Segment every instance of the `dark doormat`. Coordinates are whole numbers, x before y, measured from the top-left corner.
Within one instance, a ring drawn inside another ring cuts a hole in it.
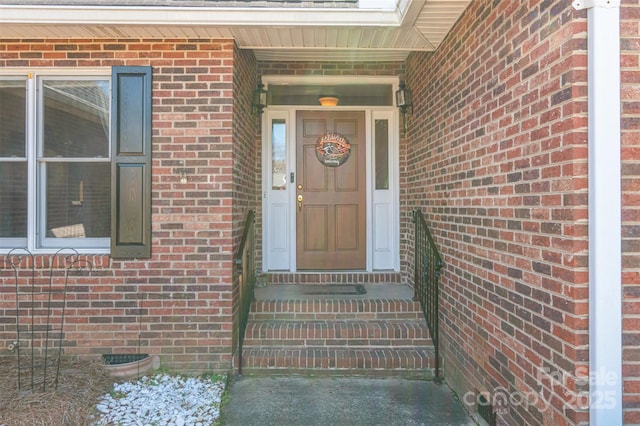
[[[311,287],[307,289],[303,289],[303,294],[306,295],[362,295],[366,294],[366,290],[364,285],[358,284],[356,285],[320,285]]]

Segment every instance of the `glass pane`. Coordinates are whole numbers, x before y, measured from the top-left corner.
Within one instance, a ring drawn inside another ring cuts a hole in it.
[[[375,188],[378,190],[385,189],[389,189],[389,144],[388,131],[389,125],[388,120],[384,119],[385,120],[375,120]]]
[[[284,119],[274,119],[272,122],[272,190],[286,190],[287,179],[286,172],[286,125]]]
[[[270,83],[268,93],[268,105],[307,105],[320,106],[319,97],[332,96],[339,98],[338,106],[392,106],[394,101],[393,98],[393,88],[391,84],[368,84],[364,85],[360,84],[342,85],[302,85],[276,84]]]
[[[0,157],[25,157],[26,99],[26,80],[0,80]]]
[[[44,151],[44,157],[109,157],[109,83],[105,80],[86,81],[52,80],[45,80],[43,84],[44,97],[43,101],[44,117],[43,129]]]
[[[27,162],[0,162],[0,238],[26,238],[27,234]]]
[[[66,238],[97,238],[110,236],[110,163],[47,163],[46,208],[46,221],[47,237]]]

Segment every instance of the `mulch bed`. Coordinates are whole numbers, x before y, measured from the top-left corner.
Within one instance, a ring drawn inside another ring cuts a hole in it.
[[[48,369],[48,377],[46,391],[42,392],[42,386],[36,387],[34,391],[30,391],[31,385],[30,372],[23,370],[21,381],[23,390],[18,392],[18,369],[16,354],[0,355],[0,426],[48,425],[46,426],[89,426],[89,413],[92,413],[99,397],[109,392],[116,381],[111,377],[99,361],[83,360],[67,357],[61,359],[57,390],[54,387],[55,369]],[[21,366],[29,365],[25,359],[21,359]]]

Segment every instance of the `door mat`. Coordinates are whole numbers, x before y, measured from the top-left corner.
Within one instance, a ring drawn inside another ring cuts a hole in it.
[[[311,287],[307,289],[303,289],[303,294],[306,295],[362,295],[366,294],[366,290],[364,285],[359,284],[357,285],[320,285]]]

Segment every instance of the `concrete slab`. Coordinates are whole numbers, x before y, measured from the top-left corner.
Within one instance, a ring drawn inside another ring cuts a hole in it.
[[[229,389],[229,400],[222,414],[222,424],[231,426],[272,425],[286,426],[341,425],[349,426],[392,425],[410,426],[415,425],[448,425],[459,426],[476,424],[445,384],[439,385],[426,381],[394,379],[279,377],[238,377],[234,380]]]

